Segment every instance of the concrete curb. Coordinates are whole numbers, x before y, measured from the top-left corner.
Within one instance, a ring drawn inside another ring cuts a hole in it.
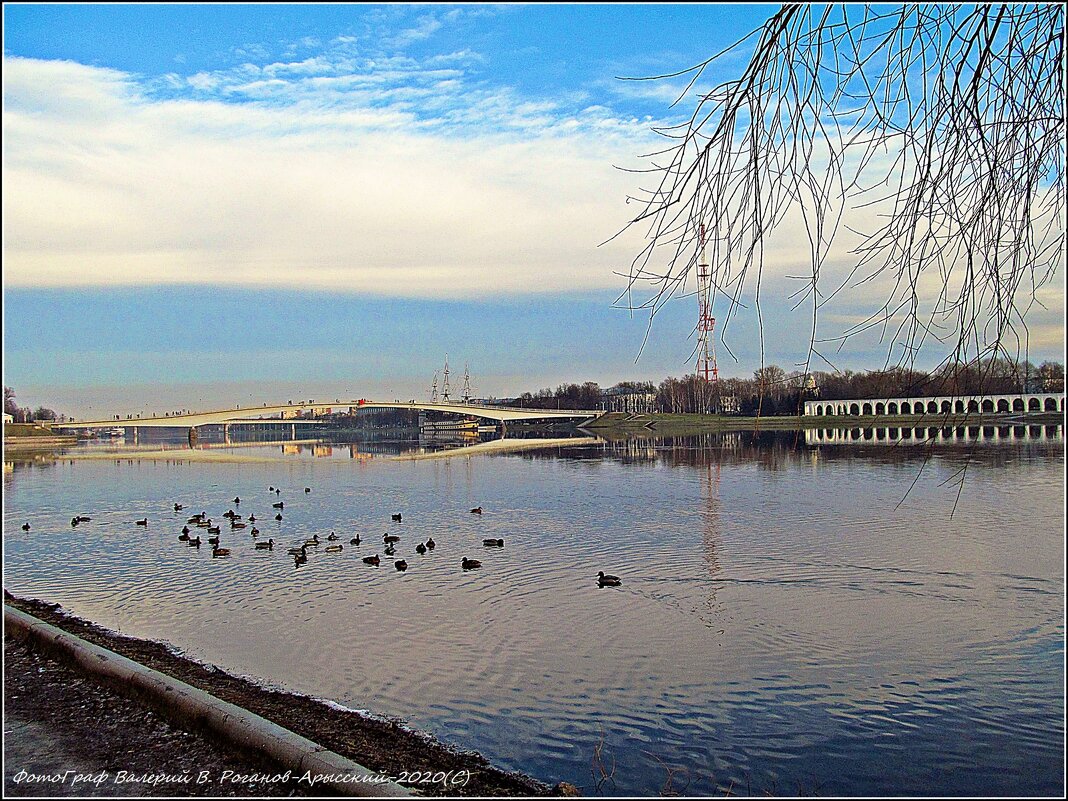
[[[149,704],[164,716],[194,730],[206,730],[240,749],[269,759],[298,778],[308,772],[318,777],[314,786],[337,795],[364,797],[410,797],[415,793],[394,782],[377,781],[381,774],[360,765],[258,715],[89,642],[5,604],[4,609],[5,633],[31,641],[40,648],[80,667],[126,695],[133,695]]]

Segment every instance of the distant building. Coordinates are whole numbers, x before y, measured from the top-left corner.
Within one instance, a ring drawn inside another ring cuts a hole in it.
[[[635,414],[648,414],[657,412],[657,392],[637,391],[626,388],[613,387],[602,394],[602,400],[605,410],[611,412],[621,412]]]
[[[724,395],[719,397],[715,404],[715,412],[719,414],[731,415],[740,413],[740,404],[738,398],[733,395]]]
[[[4,413],[3,420],[4,424],[10,424],[14,422],[14,419],[12,415],[8,413]]]

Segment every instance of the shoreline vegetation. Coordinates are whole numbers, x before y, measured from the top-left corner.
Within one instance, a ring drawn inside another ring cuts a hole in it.
[[[419,794],[435,796],[543,796],[575,794],[573,786],[562,783],[553,786],[529,776],[495,767],[481,754],[447,745],[432,735],[410,727],[400,720],[349,709],[325,700],[262,685],[182,655],[163,643],[122,635],[64,611],[59,604],[14,596],[4,589],[5,603],[52,625],[257,714],[384,775],[396,775],[402,771],[413,772],[470,771],[471,780],[461,788],[420,784]]]

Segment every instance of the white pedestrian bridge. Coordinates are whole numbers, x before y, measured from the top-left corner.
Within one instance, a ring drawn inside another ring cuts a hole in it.
[[[875,399],[815,400],[804,401],[804,415],[809,416],[866,416],[989,413],[1064,412],[1065,393],[1037,393],[895,398]]]
[[[175,415],[82,421],[74,421],[52,424],[52,429],[76,429],[121,427],[194,428],[205,425],[235,423],[290,423],[295,421],[285,417],[310,409],[318,414],[344,410],[355,411],[363,409],[405,409],[446,413],[489,420],[501,423],[531,421],[570,420],[586,420],[598,417],[605,412],[597,410],[536,409],[467,403],[425,403],[413,401],[382,402],[363,400],[324,402],[307,401],[275,405],[254,406]]]

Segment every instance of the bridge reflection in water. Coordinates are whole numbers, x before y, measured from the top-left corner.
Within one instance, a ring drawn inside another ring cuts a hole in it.
[[[1059,424],[1004,425],[978,425],[852,428],[828,428],[806,429],[804,440],[806,445],[812,446],[835,445],[861,445],[882,444],[899,446],[905,445],[954,444],[998,444],[1016,441],[1023,442],[1063,442],[1063,426]]]

